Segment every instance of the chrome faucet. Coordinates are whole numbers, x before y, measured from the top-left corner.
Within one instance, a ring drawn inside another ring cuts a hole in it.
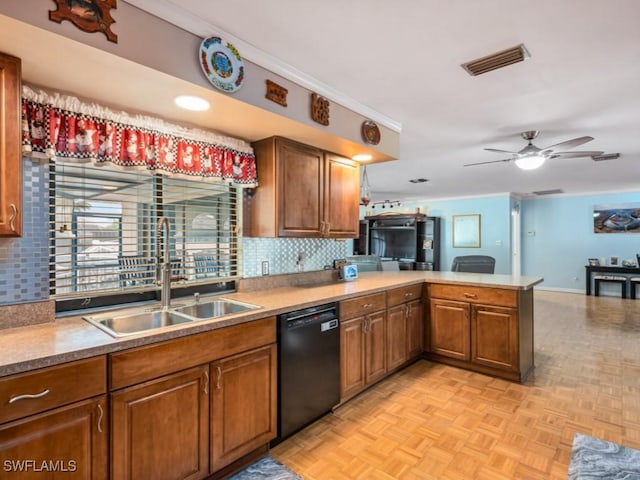
[[[164,238],[164,243],[158,242],[158,251],[160,252],[161,245],[164,244],[164,249],[163,256],[159,254],[158,259],[163,259],[160,269],[161,275],[160,281],[162,286],[161,295],[161,305],[163,310],[169,309],[171,302],[171,270],[169,237],[170,233],[170,227],[168,218],[164,217],[160,217],[158,224],[159,241]]]

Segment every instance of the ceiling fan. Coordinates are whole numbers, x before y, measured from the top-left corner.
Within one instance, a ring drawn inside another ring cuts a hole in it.
[[[556,158],[571,158],[588,157],[601,155],[605,152],[599,151],[575,151],[571,152],[557,151],[559,149],[573,148],[593,140],[594,138],[590,136],[585,136],[572,139],[544,148],[539,148],[531,143],[538,135],[540,131],[525,131],[520,134],[528,143],[524,148],[516,152],[499,149],[489,148],[483,150],[511,155],[511,157],[506,159],[473,163],[464,165],[465,167],[486,164],[514,161],[519,168],[526,170],[530,170],[540,167],[547,159]]]

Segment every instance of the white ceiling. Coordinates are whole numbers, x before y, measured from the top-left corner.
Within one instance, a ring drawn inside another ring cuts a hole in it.
[[[368,170],[374,200],[423,199],[513,192],[521,194],[558,188],[569,194],[576,193],[640,190],[640,2],[636,0],[446,0],[322,0],[223,1],[190,0],[164,0],[165,6],[190,12],[403,125],[399,161],[371,165]],[[519,135],[524,130],[541,130],[534,144],[543,147],[588,134],[596,139],[576,149],[621,153],[620,159],[595,163],[591,158],[553,159],[536,171],[520,171],[513,162],[467,167],[462,164],[505,158],[482,149],[488,147],[518,151],[527,144]],[[532,57],[527,61],[476,77],[469,76],[459,64],[514,46],[524,42]],[[407,180],[418,177],[428,177],[429,183],[413,185]]]

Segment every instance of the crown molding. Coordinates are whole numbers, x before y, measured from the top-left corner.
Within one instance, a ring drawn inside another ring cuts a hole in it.
[[[362,104],[335,89],[266,52],[195,15],[182,8],[179,4],[169,0],[126,0],[126,2],[140,9],[158,17],[203,39],[215,33],[232,43],[241,53],[242,57],[261,67],[266,69],[345,107],[398,133],[402,132],[402,124],[381,113]]]

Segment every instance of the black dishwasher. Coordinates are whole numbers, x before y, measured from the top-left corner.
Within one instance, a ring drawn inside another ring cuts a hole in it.
[[[332,303],[303,309],[278,316],[278,437],[272,442],[273,446],[331,410],[340,401],[340,340],[339,323],[336,304]]]

